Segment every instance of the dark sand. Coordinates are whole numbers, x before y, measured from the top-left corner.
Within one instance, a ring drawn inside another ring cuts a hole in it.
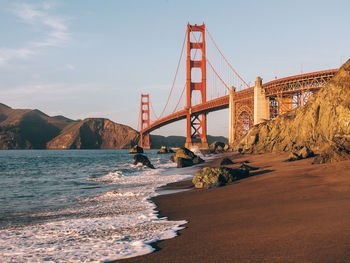
[[[312,158],[293,162],[283,162],[289,154],[265,154],[257,155],[231,156],[237,161],[249,160],[251,166],[259,167],[259,170],[252,172],[253,176],[224,187],[205,190],[193,190],[156,197],[152,200],[157,204],[160,215],[169,217],[170,220],[187,220],[186,229],[180,231],[178,237],[156,243],[157,251],[147,255],[121,260],[123,262],[278,262],[350,262],[350,161],[341,162],[333,164],[312,165]],[[191,183],[187,181],[174,186],[182,188],[190,187]]]

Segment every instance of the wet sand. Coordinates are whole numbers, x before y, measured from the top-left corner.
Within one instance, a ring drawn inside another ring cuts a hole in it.
[[[251,172],[252,176],[224,187],[201,190],[192,190],[166,195],[159,196],[153,199],[157,206],[161,216],[166,216],[171,220],[185,220],[189,221],[185,229],[180,231],[178,237],[158,242],[154,245],[157,250],[153,253],[146,255],[122,260],[117,262],[275,262],[350,262],[350,161],[332,164],[312,165],[312,158],[293,162],[282,162],[287,159],[288,154],[266,154],[262,155],[230,155],[235,162],[246,160],[250,161],[249,165],[260,168],[259,170]],[[191,181],[171,185],[178,189],[191,187]],[[219,160],[212,162],[212,166],[218,165]]]

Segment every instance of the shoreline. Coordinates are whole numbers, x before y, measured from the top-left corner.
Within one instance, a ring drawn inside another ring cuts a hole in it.
[[[153,197],[152,201],[157,207],[158,215],[172,221],[186,220],[185,228],[177,232],[177,237],[170,239],[162,240],[149,244],[156,250],[149,254],[119,260],[111,262],[296,262],[348,262],[350,258],[350,236],[347,234],[350,230],[350,161],[333,164],[311,165],[313,158],[292,162],[284,162],[289,154],[240,155],[228,153],[231,159],[238,161],[250,160],[250,165],[261,168],[251,173],[250,177],[233,183],[224,187],[209,189],[197,189]],[[168,188],[180,189],[191,184],[189,180],[167,185]],[[203,165],[214,165],[225,155],[221,155]]]

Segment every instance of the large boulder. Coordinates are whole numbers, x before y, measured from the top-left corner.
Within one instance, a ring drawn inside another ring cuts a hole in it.
[[[162,146],[161,149],[156,153],[161,154],[175,153],[174,152],[171,148],[169,148],[166,146]]]
[[[249,176],[249,171],[245,169],[234,169],[223,167],[219,168],[203,167],[196,173],[192,180],[193,184],[194,184],[195,188],[210,188],[214,187],[223,186],[236,180],[238,180]]]
[[[148,158],[148,157],[142,154],[138,154],[134,155],[134,165],[136,165],[140,163],[143,165],[144,165],[152,169],[156,169],[155,168],[151,163]]]
[[[199,164],[204,162],[204,160],[195,154],[190,150],[184,147],[182,147],[178,149],[175,154],[171,156],[170,160],[171,160],[176,163],[177,163],[177,167],[182,168],[180,167],[185,167],[190,166],[195,164]],[[185,159],[187,160],[182,160]]]
[[[217,141],[213,142],[209,147],[210,151],[214,153],[220,153],[224,151],[226,145],[225,144],[225,143]]]
[[[133,154],[134,153],[143,153],[144,152],[142,147],[141,147],[137,145],[134,145],[136,146],[132,146],[134,147],[130,149],[129,153]]]

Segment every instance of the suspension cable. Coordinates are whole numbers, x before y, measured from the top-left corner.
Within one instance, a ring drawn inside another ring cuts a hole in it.
[[[153,113],[157,121],[159,119],[156,113],[155,112],[155,111],[151,102],[150,101],[150,106]]]
[[[181,52],[177,67],[175,75],[173,81],[170,93],[169,94],[167,101],[160,115],[159,114],[159,118],[163,115],[168,104],[172,93],[175,85],[175,83],[179,69],[183,53],[185,44],[187,37],[187,31],[186,31],[182,46]]]
[[[243,79],[234,69],[232,66],[226,59],[218,47],[216,43],[209,32],[207,28],[205,28],[207,33],[208,33],[208,34],[214,45],[221,55],[230,68],[238,77],[247,87],[248,89],[249,87],[249,86]]]
[[[208,59],[206,59],[206,60],[211,68],[214,72],[215,74],[220,80],[224,85],[225,86],[227,90],[231,90],[230,89],[218,74],[215,70],[214,68]]]

